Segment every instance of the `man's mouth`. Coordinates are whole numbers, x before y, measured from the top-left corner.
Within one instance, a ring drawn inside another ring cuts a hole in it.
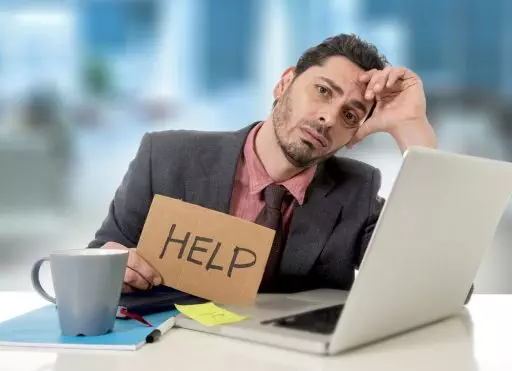
[[[304,126],[300,128],[300,129],[305,139],[311,143],[314,147],[321,147],[325,148],[329,146],[329,142],[327,138],[319,133],[315,130],[306,126]]]

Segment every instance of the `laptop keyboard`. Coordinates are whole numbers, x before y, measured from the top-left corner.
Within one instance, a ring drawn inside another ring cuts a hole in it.
[[[305,313],[298,314],[262,322],[262,324],[299,330],[323,334],[332,334],[334,331],[340,315],[343,309],[343,305],[336,305],[338,306],[329,307],[320,309]]]

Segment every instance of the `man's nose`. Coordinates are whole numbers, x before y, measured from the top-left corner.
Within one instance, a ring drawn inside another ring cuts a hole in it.
[[[324,111],[318,114],[318,122],[320,122],[321,123],[323,128],[326,129],[330,128],[335,124],[337,115],[335,113],[327,111]]]

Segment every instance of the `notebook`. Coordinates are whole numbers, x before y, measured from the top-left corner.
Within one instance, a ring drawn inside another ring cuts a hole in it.
[[[176,316],[179,312],[175,310],[160,312],[143,316],[154,327],[148,327],[137,321],[129,319],[116,319],[114,331],[100,336],[62,336],[59,325],[56,305],[49,305],[0,323],[0,345],[37,347],[93,349],[126,350],[136,350],[145,344],[146,336],[156,327],[171,317]]]
[[[119,306],[125,308],[128,312],[145,316],[149,314],[176,309],[175,308],[175,304],[179,304],[184,305],[204,303],[206,300],[172,288],[161,285],[147,291],[141,291],[130,293],[123,293],[120,298]]]

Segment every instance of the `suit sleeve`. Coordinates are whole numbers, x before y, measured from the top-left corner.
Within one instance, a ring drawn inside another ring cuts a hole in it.
[[[378,195],[381,184],[381,175],[379,170],[375,169],[372,175],[370,195],[368,210],[368,216],[364,227],[361,234],[356,264],[355,265],[358,270],[361,263],[371,238],[381,211],[386,201]]]
[[[151,172],[151,135],[146,133],[143,137],[135,158],[130,163],[127,171],[110,204],[107,216],[98,231],[96,232],[94,240],[89,243],[88,247],[93,248],[102,247],[107,241],[117,242],[127,247],[136,247],[147,215],[153,198]]]

